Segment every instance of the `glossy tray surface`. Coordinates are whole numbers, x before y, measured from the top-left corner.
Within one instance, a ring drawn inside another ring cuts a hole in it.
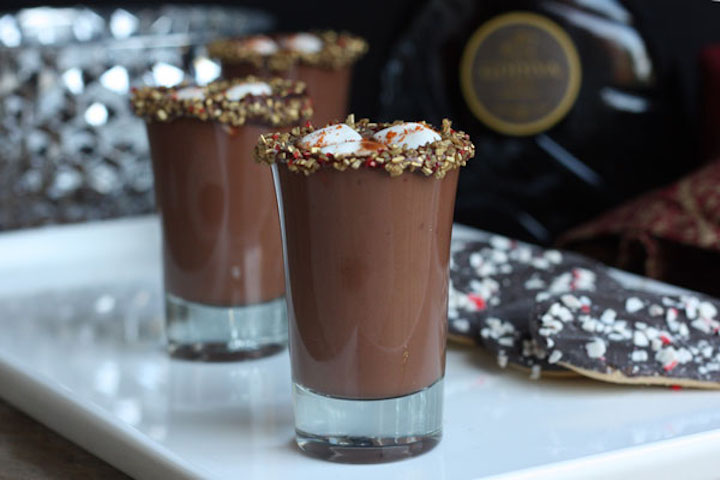
[[[0,234],[0,396],[67,437],[136,478],[352,479],[381,478],[411,479],[532,478],[622,478],[637,472],[661,478],[692,472],[700,478],[717,474],[720,441],[720,392],[622,387],[580,379],[531,381],[525,373],[499,369],[491,358],[478,350],[451,346],[448,352],[444,439],[434,451],[414,459],[382,465],[338,465],[305,457],[294,447],[288,352],[264,359],[239,363],[209,364],[170,360],[161,348],[162,318],[158,222],[154,216]],[[484,233],[457,226],[456,239],[481,238]],[[618,273],[624,281],[638,285],[637,278]]]

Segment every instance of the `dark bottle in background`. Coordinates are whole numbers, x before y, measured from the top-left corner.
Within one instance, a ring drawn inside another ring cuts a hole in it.
[[[694,166],[692,159],[679,159],[672,108],[649,47],[631,12],[618,0],[567,0],[545,1],[509,0],[430,0],[415,19],[395,49],[384,73],[383,115],[389,118],[425,118],[438,124],[444,116],[454,119],[456,127],[471,133],[478,154],[461,175],[455,220],[539,243],[549,243],[563,231],[639,193],[671,181]]]

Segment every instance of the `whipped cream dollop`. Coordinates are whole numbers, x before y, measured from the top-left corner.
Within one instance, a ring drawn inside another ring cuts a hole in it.
[[[199,87],[185,87],[178,90],[174,93],[174,97],[179,100],[205,100],[205,93],[203,89]]]
[[[304,53],[316,53],[322,50],[323,46],[323,41],[316,35],[308,33],[296,33],[298,34],[289,35],[281,39],[281,43],[284,48],[288,50]]]
[[[344,123],[336,124],[312,132],[301,139],[299,145],[305,148],[319,148],[321,153],[330,154],[337,156],[350,155],[365,156],[388,147],[393,144],[409,148],[416,148],[440,140],[441,136],[434,130],[418,123],[408,122],[384,129],[376,133],[372,139],[365,139],[355,130]]]
[[[249,95],[259,96],[262,95],[270,95],[272,92],[270,85],[264,82],[248,82],[244,83],[238,84],[226,90],[225,94],[227,98],[232,101],[237,101]]]
[[[247,38],[241,43],[241,47],[261,55],[270,55],[277,52],[279,48],[278,44],[270,37],[263,35],[258,35]]]
[[[383,129],[374,134],[373,137],[378,142],[388,145],[397,145],[401,147],[412,148],[416,148],[441,140],[441,136],[436,131],[421,124],[413,122],[406,122]]]
[[[340,123],[323,128],[310,133],[301,139],[299,144],[306,148],[320,148],[352,141],[358,142],[362,140],[362,136],[355,130],[344,123]]]

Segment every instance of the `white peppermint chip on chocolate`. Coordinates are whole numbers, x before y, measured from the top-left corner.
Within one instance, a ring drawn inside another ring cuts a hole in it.
[[[497,361],[500,368],[506,368],[508,364],[508,357],[506,353],[502,351],[500,351],[497,356]]]
[[[482,329],[480,333],[485,338],[492,338],[496,340],[509,335],[512,341],[512,336],[515,332],[515,328],[511,323],[503,321],[497,318],[491,317],[486,320],[485,324],[488,326]]]
[[[697,318],[698,312],[698,307],[700,302],[698,298],[693,297],[684,298],[685,304],[685,312],[689,319],[693,319]]]
[[[708,302],[701,302],[698,308],[700,316],[704,318],[711,319],[715,318],[717,315],[717,310],[715,306]]]
[[[548,358],[548,363],[553,364],[557,363],[562,358],[562,354],[563,353],[558,350],[554,350],[550,355]]]
[[[453,321],[453,327],[457,330],[461,332],[466,333],[470,330],[470,323],[468,320],[463,318],[464,319],[457,319]]]
[[[544,258],[534,258],[531,263],[534,268],[542,270],[546,270],[550,268],[551,266],[551,262]]]
[[[574,310],[580,309],[582,307],[582,303],[580,301],[576,296],[570,294],[566,294],[559,297],[565,306]]]
[[[544,253],[545,260],[546,259],[550,262],[556,264],[558,264],[562,262],[563,257],[561,252],[557,250],[549,250]]]
[[[561,331],[563,328],[563,323],[559,320],[557,320],[554,316],[550,314],[546,314],[541,319],[543,327],[540,332],[546,332],[542,335],[548,336]]]
[[[641,347],[645,347],[649,346],[650,342],[648,338],[644,332],[639,330],[634,332],[633,337],[633,342],[636,346]]]
[[[294,51],[304,53],[315,53],[319,52],[323,49],[324,43],[321,38],[316,35],[309,33],[298,33],[281,38],[281,42],[284,48]]]
[[[631,297],[626,300],[625,307],[626,311],[630,313],[634,313],[640,310],[644,307],[644,303],[639,298],[635,297]]]
[[[345,123],[339,123],[314,131],[305,136],[300,140],[299,144],[307,149],[312,147],[321,148],[331,145],[354,141],[361,141],[362,137],[359,133]]]
[[[648,355],[647,351],[643,350],[634,350],[631,354],[631,360],[634,362],[644,362],[648,360]]]
[[[571,311],[563,305],[555,304],[550,308],[549,312],[552,316],[556,317],[565,322],[571,321],[573,317]],[[570,295],[566,295],[568,296],[563,296],[563,298],[576,298]],[[563,301],[565,303],[564,299]]]
[[[441,136],[434,130],[419,123],[411,122],[406,122],[383,129],[373,135],[373,139],[381,143],[388,145],[396,145],[407,148],[414,149],[441,140]]]
[[[174,95],[176,99],[181,100],[204,100],[206,96],[203,88],[197,87],[186,87],[180,89],[176,91]]]
[[[610,324],[614,323],[617,317],[617,313],[612,309],[607,309],[602,313],[601,318],[600,318],[602,322]]]
[[[492,247],[499,250],[508,250],[512,248],[512,241],[508,238],[503,236],[495,235],[490,238],[489,242]],[[526,250],[529,252],[529,249]]]
[[[693,357],[693,356],[689,349],[684,348],[680,348],[676,350],[676,358],[679,363],[684,364],[692,361]]]
[[[270,85],[264,82],[245,82],[233,86],[225,91],[225,95],[228,100],[234,101],[238,101],[249,95],[256,96],[272,95],[272,89]]]
[[[592,341],[586,344],[585,346],[587,353],[590,358],[600,358],[605,354],[606,350],[606,344],[601,338],[597,338]]]
[[[526,281],[524,285],[526,290],[540,290],[545,288],[546,284],[544,280],[537,275],[533,275],[531,278]]]
[[[586,315],[579,317],[581,323],[581,328],[588,332],[600,332],[604,330],[604,327],[601,322],[596,319]]]

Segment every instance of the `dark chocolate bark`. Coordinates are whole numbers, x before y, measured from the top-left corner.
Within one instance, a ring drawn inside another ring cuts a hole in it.
[[[495,235],[486,241],[465,242],[455,246],[452,258],[449,309],[449,332],[451,337],[469,339],[497,355],[499,364],[503,366],[509,363],[532,369],[533,375],[539,375],[540,369],[563,371],[562,367],[548,363],[545,352],[535,344],[529,331],[528,322],[536,301],[541,301],[555,294],[580,291],[616,291],[621,287],[608,273],[605,267],[582,256],[557,250],[548,250]]]
[[[683,385],[704,388],[720,388],[720,336],[719,301],[698,294],[668,295],[626,290],[609,294],[595,292],[563,294],[538,303],[530,325],[532,335],[538,345],[546,351],[550,362],[565,366],[588,376],[613,382],[670,385]]]

